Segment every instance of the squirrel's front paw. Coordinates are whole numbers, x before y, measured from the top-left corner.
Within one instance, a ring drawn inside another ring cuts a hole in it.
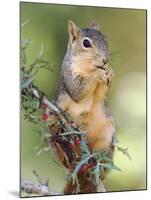
[[[106,68],[106,73],[108,81],[107,79],[107,85],[109,85],[110,86],[112,79],[114,76],[114,72],[112,68],[108,68],[107,70]]]
[[[113,69],[111,68],[106,68],[108,69],[103,69],[99,70],[99,75],[101,83],[103,83],[105,85],[110,86],[112,79],[112,78],[114,75]]]

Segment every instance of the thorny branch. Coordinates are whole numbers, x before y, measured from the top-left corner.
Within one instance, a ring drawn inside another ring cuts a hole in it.
[[[90,159],[96,155],[97,155],[97,153],[93,154],[90,153],[86,143],[84,140],[83,136],[86,132],[81,132],[81,130],[69,121],[69,120],[65,113],[58,108],[55,104],[51,102],[39,91],[37,87],[35,87],[31,84],[26,91],[27,92],[28,90],[28,95],[32,95],[33,98],[37,98],[39,101],[40,106],[41,104],[45,105],[45,107],[51,111],[51,115],[56,115],[60,118],[61,124],[61,126],[65,128],[65,131],[62,133],[60,133],[60,136],[64,138],[65,140],[67,136],[67,139],[71,140],[71,144],[73,144],[72,139],[73,135],[76,136],[80,136],[80,148],[82,148],[83,155],[85,156],[79,163],[78,161],[75,167],[75,169],[71,175],[73,181],[77,182],[77,176],[78,172],[82,169],[84,165],[87,165],[87,163]],[[53,195],[62,194],[58,192],[57,192],[53,189],[49,189],[48,184],[48,182],[42,182],[40,178],[38,182],[39,183],[33,183],[30,181],[26,180],[22,180],[21,183],[21,190],[27,193],[31,194],[31,193],[39,195]],[[98,185],[98,192],[104,192],[106,191],[104,186],[101,180],[99,180]],[[49,138],[53,137],[49,134],[48,133],[48,141],[50,141]],[[48,142],[48,145],[51,149],[51,144],[52,143]],[[66,160],[68,160],[67,155],[63,155],[66,156]],[[69,160],[68,162],[68,166],[70,166]],[[38,176],[34,171],[34,173],[38,178]],[[23,90],[23,94],[25,93]],[[73,149],[70,150],[73,151]],[[92,166],[93,168],[93,163]]]
[[[73,124],[70,121],[64,112],[53,103],[48,100],[44,95],[43,93],[39,91],[37,87],[31,85],[28,89],[28,95],[32,95],[33,98],[37,98],[39,102],[40,105],[45,105],[45,107],[51,111],[51,115],[53,115],[58,116],[60,121],[61,121],[61,125],[65,130],[58,135],[63,139],[68,140],[68,138],[72,145],[73,143],[73,135],[76,136],[80,136],[80,149],[81,149],[83,153],[81,156],[81,160],[76,164],[75,168],[72,173],[69,177],[73,179],[73,181],[77,182],[77,175],[79,171],[83,170],[83,168],[89,164],[88,162],[91,158],[95,159],[96,165],[95,163],[91,166],[95,169],[91,172],[94,173],[96,177],[97,187],[97,191],[100,192],[105,192],[106,190],[103,183],[101,179],[98,178],[102,172],[101,171],[103,166],[107,169],[112,169],[120,171],[118,167],[113,164],[113,161],[108,158],[108,153],[105,149],[100,152],[98,152],[90,153],[90,152],[86,143],[83,137],[85,133],[86,132],[81,132],[81,130]],[[30,194],[31,193],[41,195],[52,195],[63,194],[52,189],[51,190],[48,186],[48,182],[43,182],[39,179],[38,183],[32,183],[31,181],[23,180],[21,182],[21,187],[22,191],[23,191]],[[115,147],[124,154],[130,159],[131,158],[127,151],[127,148],[126,150],[122,148],[117,145],[118,141],[115,137],[113,141]],[[49,142],[48,141],[48,146],[49,146],[51,150],[51,145],[50,138],[54,136],[50,134],[49,134],[44,138],[47,138]],[[68,162],[68,168],[70,165],[67,155],[63,154]],[[107,163],[103,163],[101,162],[102,160],[107,161]],[[71,148],[71,151],[75,150]],[[57,161],[61,161],[58,159],[57,157]],[[36,173],[34,173],[37,177]]]

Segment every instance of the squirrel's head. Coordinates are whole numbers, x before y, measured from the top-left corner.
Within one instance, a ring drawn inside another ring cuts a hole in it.
[[[101,33],[99,29],[99,25],[94,21],[91,22],[89,28],[80,29],[74,22],[70,21],[69,21],[68,25],[69,39],[68,47],[68,51],[72,56],[81,60],[89,61],[95,67],[100,68],[104,68],[109,61],[109,57],[108,44],[106,40],[106,37]]]

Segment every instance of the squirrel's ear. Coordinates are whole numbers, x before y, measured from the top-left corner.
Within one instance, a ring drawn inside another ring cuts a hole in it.
[[[99,31],[100,29],[99,25],[94,19],[92,22],[91,20],[90,27],[91,29],[95,29]]]
[[[70,21],[68,23],[68,27],[69,37],[72,42],[79,36],[80,30],[78,26],[77,28],[77,26],[74,22]]]

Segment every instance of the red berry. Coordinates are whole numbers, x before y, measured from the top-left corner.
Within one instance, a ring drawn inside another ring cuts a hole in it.
[[[76,138],[74,142],[75,145],[79,145],[80,143],[80,139],[78,138]]]
[[[79,171],[81,173],[87,171],[88,167],[88,165],[86,164],[84,165],[82,165]]]
[[[72,142],[69,146],[71,149],[75,148],[75,146]]]
[[[47,114],[45,113],[43,113],[42,116],[42,121],[46,121],[48,118]]]
[[[89,163],[87,164],[88,168],[92,168],[94,165],[94,163]]]

